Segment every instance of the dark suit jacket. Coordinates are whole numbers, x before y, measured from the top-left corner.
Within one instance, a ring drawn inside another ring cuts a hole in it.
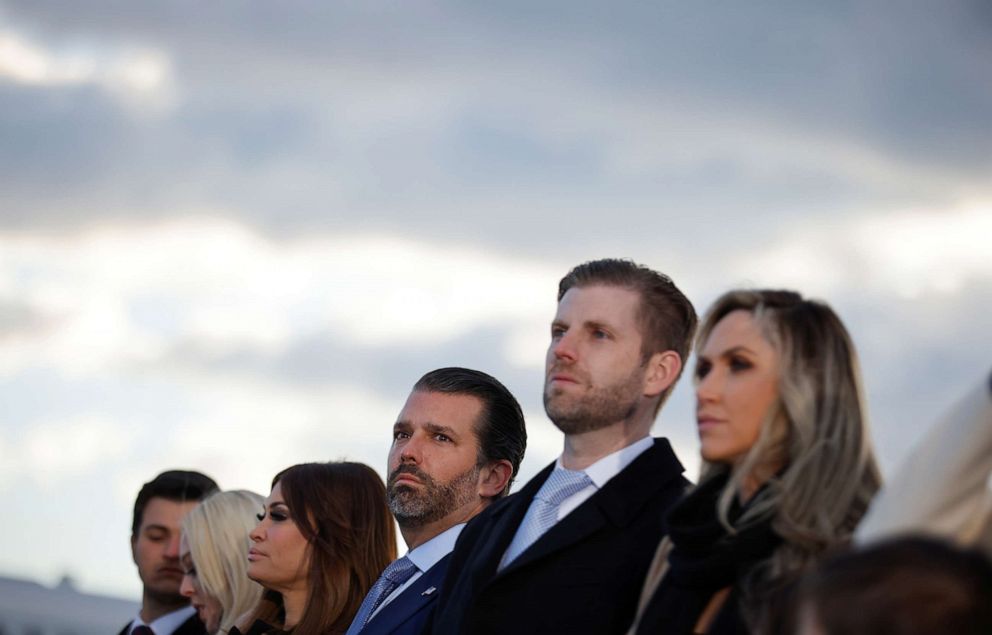
[[[435,604],[452,555],[448,554],[427,571],[397,597],[378,612],[360,632],[360,635],[417,635],[421,633],[426,622],[431,618]]]
[[[205,626],[196,614],[194,614],[177,628],[171,635],[206,635]],[[118,635],[127,635],[131,625],[130,621],[122,630]]]
[[[640,455],[596,493],[561,520],[501,572],[496,570],[533,498],[555,466],[548,466],[514,495],[491,505],[470,522],[458,538],[430,631],[436,635],[541,634],[558,633],[600,635],[623,634],[632,623],[645,575],[663,531],[663,518],[669,508],[680,499],[689,483],[682,475],[683,469],[666,439],[655,439],[654,445]]]

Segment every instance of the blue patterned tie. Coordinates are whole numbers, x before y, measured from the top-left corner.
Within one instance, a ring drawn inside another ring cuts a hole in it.
[[[408,557],[404,556],[388,565],[365,597],[360,608],[348,630],[346,635],[355,635],[361,631],[367,623],[372,615],[382,602],[396,589],[408,580],[419,569]]]
[[[560,502],[593,483],[585,472],[556,468],[538,491],[519,527],[500,564],[500,570],[513,561],[557,522],[557,515]]]

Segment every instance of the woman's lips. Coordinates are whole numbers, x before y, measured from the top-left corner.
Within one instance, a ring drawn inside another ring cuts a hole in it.
[[[697,417],[697,426],[699,430],[703,430],[708,429],[714,427],[723,423],[722,420],[714,417],[706,416],[701,417]]]

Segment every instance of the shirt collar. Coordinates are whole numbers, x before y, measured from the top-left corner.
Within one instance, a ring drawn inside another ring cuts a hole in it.
[[[179,628],[182,624],[196,613],[195,609],[191,606],[186,606],[181,609],[165,614],[154,620],[150,623],[146,623],[141,619],[140,615],[134,619],[128,632],[130,633],[135,628],[140,625],[144,625],[148,626],[158,635],[169,635]]]
[[[461,531],[465,526],[465,522],[453,526],[422,544],[409,551],[406,555],[418,568],[422,573],[427,571],[454,549],[455,543]]]
[[[641,454],[652,446],[655,440],[651,437],[647,436],[598,460],[583,470],[590,479],[597,489],[601,488],[612,478],[624,469]],[[560,455],[556,462],[556,468],[564,469]]]

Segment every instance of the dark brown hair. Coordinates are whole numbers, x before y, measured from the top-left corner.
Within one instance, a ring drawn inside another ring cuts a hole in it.
[[[468,395],[478,398],[483,403],[483,411],[475,427],[478,444],[478,454],[477,463],[481,466],[491,461],[508,460],[512,466],[512,474],[500,496],[507,495],[525,453],[527,436],[524,418],[520,405],[507,388],[493,377],[480,371],[457,367],[436,369],[424,375],[414,386],[413,391],[432,392],[449,394]]]
[[[818,621],[827,635],[920,635],[936,633],[953,633],[957,635],[992,634],[992,562],[978,550],[960,548],[935,539],[911,536],[878,543],[865,549],[834,556],[800,584],[800,612],[813,611],[808,617]]]
[[[345,634],[370,587],[388,564],[396,558],[396,539],[393,518],[388,508],[383,481],[373,469],[361,463],[345,462],[297,464],[275,475],[272,485],[281,484],[282,493],[293,520],[308,543],[309,569],[307,602],[300,620],[293,631],[306,634]],[[273,624],[281,610],[281,596],[268,592],[253,616]]]
[[[199,501],[211,494],[219,489],[216,482],[209,477],[199,472],[182,470],[171,470],[162,473],[143,485],[136,498],[133,511],[132,530],[132,536],[137,535],[143,519],[144,510],[150,500],[156,497],[176,502]]]
[[[641,325],[642,345],[642,355],[645,360],[655,353],[672,350],[679,354],[684,369],[692,344],[698,319],[693,305],[668,276],[626,259],[601,259],[581,264],[573,268],[559,283],[558,302],[573,287],[603,286],[624,288],[637,293],[640,299],[639,321]],[[674,381],[659,399],[659,408],[675,385]]]

